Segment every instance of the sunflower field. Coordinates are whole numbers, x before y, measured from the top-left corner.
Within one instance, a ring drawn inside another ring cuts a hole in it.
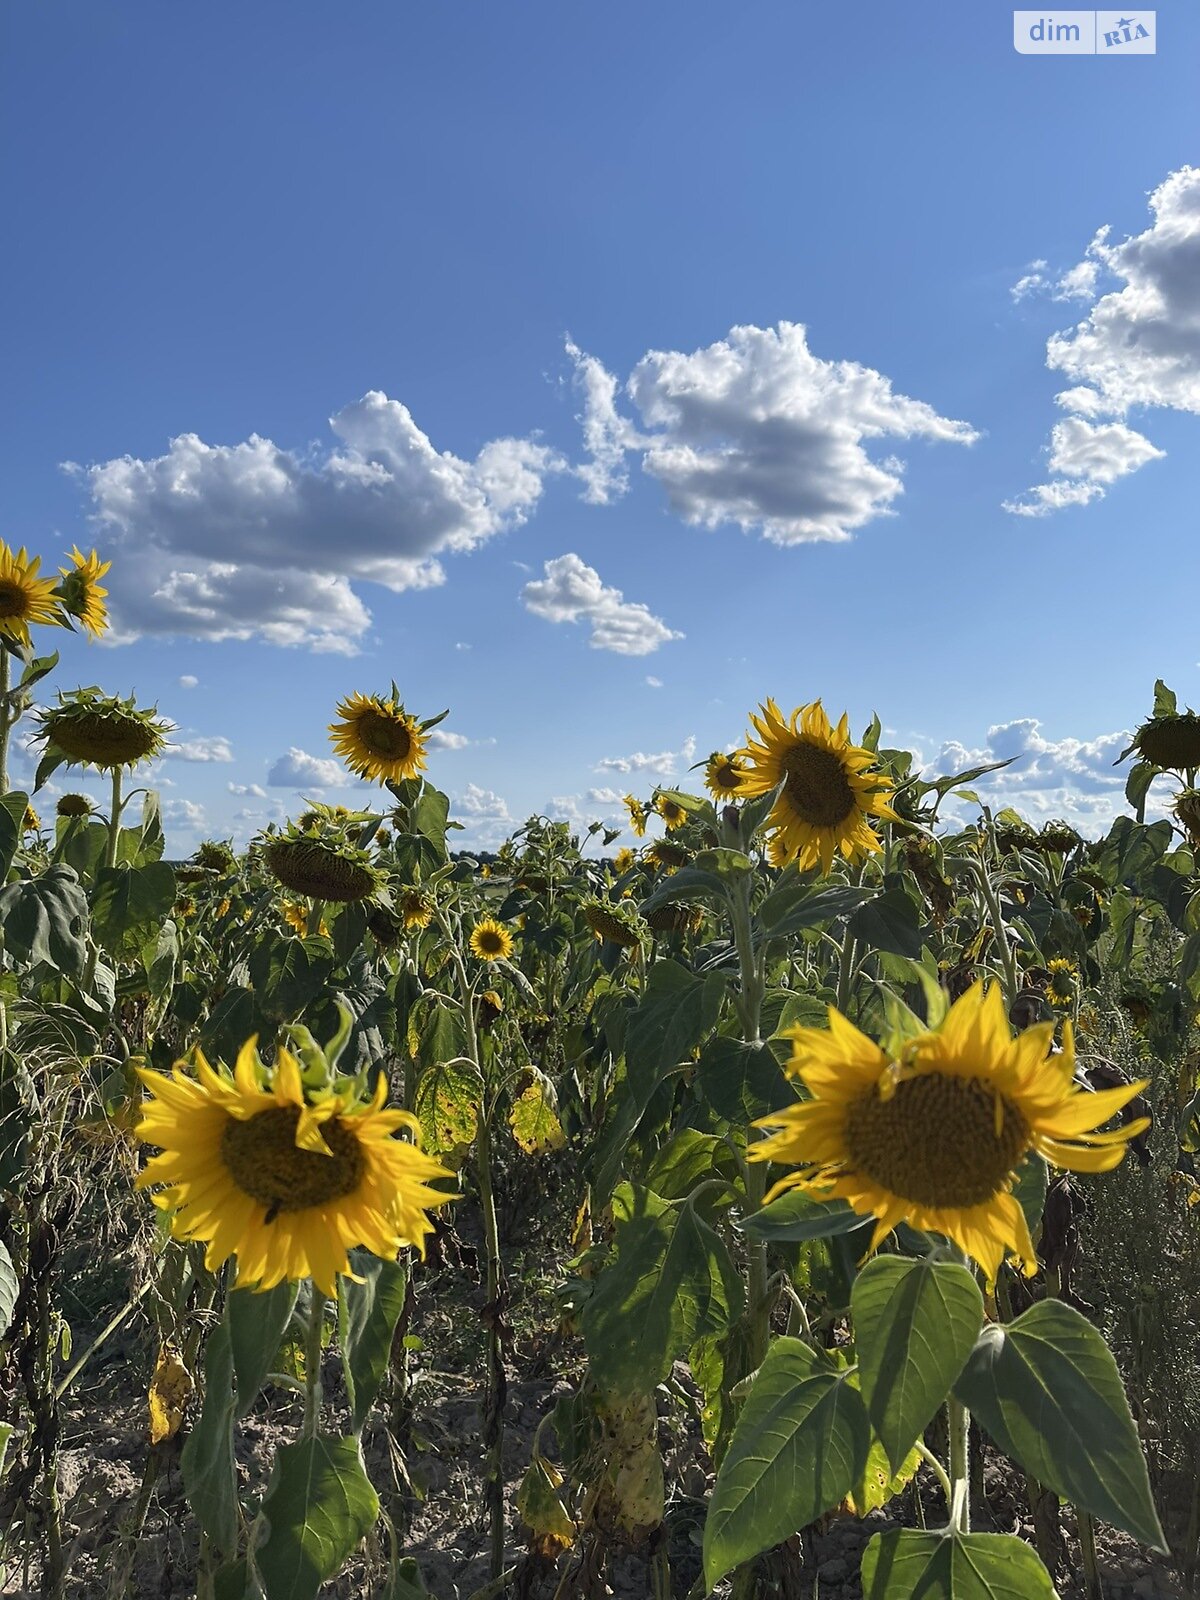
[[[397,685],[370,685],[329,709],[332,750],[362,782],[358,809],[312,804],[241,851],[212,840],[187,861],[168,860],[152,768],[173,730],[156,711],[96,687],[56,690],[52,629],[104,633],[106,562],[75,549],[54,577],[24,551],[0,546],[0,1593],[6,1596],[311,1600],[318,1595],[406,1600],[702,1600],[1015,1600],[1184,1595],[1200,1562],[1200,720],[1162,682],[1126,756],[1128,809],[1099,840],[990,808],[972,786],[993,767],[933,776],[814,699],[749,707],[744,745],[712,754],[685,788],[628,795],[629,838],[534,817],[489,856],[460,850],[429,733],[445,717],[407,710]],[[30,737],[39,764],[30,794],[9,786],[8,751]],[[85,769],[101,777],[106,805],[66,786]]]

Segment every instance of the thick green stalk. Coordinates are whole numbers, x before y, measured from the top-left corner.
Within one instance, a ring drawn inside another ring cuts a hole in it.
[[[952,1394],[947,1402],[951,1488],[952,1492],[950,1518],[952,1526],[962,1533],[970,1532],[970,1480],[969,1447],[970,1413]]]
[[[120,824],[123,806],[122,799],[122,768],[118,766],[112,769],[111,780],[111,807],[108,839],[105,852],[104,865],[110,868],[115,866],[119,844]]]
[[[737,878],[728,899],[740,969],[740,988],[738,1007],[745,1044],[755,1047],[761,1043],[761,1009],[765,991],[765,977],[761,960],[754,948],[751,918],[751,874],[747,871]],[[753,1241],[750,1246],[747,1268],[747,1309],[752,1369],[762,1363],[768,1349],[772,1303],[768,1285],[767,1247],[764,1241]],[[757,1211],[761,1207],[766,1190],[767,1165],[764,1161],[747,1163],[745,1182],[747,1212]]]
[[[980,890],[986,905],[1002,963],[1006,1006],[1012,1006],[1020,987],[1016,961],[1008,939],[999,902],[986,863],[976,859],[973,863]]]
[[[305,1342],[305,1402],[303,1436],[306,1440],[315,1437],[319,1430],[323,1393],[321,1377],[322,1351],[326,1296],[311,1282],[311,1302]]]
[[[8,650],[0,648],[0,796],[8,792],[8,775],[7,771],[9,739],[14,722],[10,715],[7,698],[10,687],[10,656]]]

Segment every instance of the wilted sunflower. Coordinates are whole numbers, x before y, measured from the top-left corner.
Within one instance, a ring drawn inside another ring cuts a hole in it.
[[[770,859],[777,866],[794,859],[803,870],[818,865],[827,873],[838,850],[850,862],[882,849],[868,819],[892,819],[889,785],[876,773],[868,772],[875,759],[869,750],[851,745],[845,714],[835,730],[818,701],[796,709],[786,721],[775,702],[768,698],[759,715],[749,717],[762,742],[752,740],[738,753],[748,765],[740,793],[749,797],[770,793],[782,782],[784,787],[768,818],[774,844]]]
[[[365,899],[379,888],[382,876],[371,857],[351,842],[344,828],[328,818],[306,829],[291,825],[283,835],[266,837],[263,842],[263,857],[270,872],[283,887],[298,895],[314,899],[343,903]]]
[[[1153,717],[1138,728],[1129,747],[1118,760],[1134,751],[1143,759],[1160,768],[1182,772],[1200,769],[1200,715],[1189,710],[1183,713],[1166,712]]]
[[[1079,975],[1078,969],[1073,962],[1065,958],[1053,958],[1047,962],[1048,979],[1045,986],[1046,997],[1052,1004],[1061,1008],[1069,1006],[1074,1001]]]
[[[728,799],[741,793],[746,771],[742,758],[736,753],[727,754],[714,750],[705,765],[705,785],[716,800]]]
[[[490,962],[509,959],[513,953],[514,941],[505,927],[493,919],[484,919],[477,923],[472,930],[469,942],[472,953],[482,960]]]
[[[696,904],[672,903],[660,906],[648,913],[646,919],[648,926],[656,932],[687,933],[695,934],[702,928],[704,920],[704,908]]]
[[[691,858],[689,851],[683,846],[674,841],[664,838],[655,841],[644,850],[644,860],[651,865],[670,871],[676,870],[686,864]]]
[[[297,1060],[285,1049],[278,1050],[274,1067],[263,1067],[252,1039],[240,1050],[234,1074],[214,1071],[197,1049],[193,1077],[179,1063],[170,1075],[139,1068],[139,1076],[150,1094],[136,1132],[142,1140],[161,1148],[137,1179],[137,1186],[164,1185],[153,1197],[156,1206],[173,1213],[170,1226],[175,1238],[204,1240],[210,1272],[236,1254],[239,1283],[264,1291],[283,1281],[311,1277],[322,1294],[336,1296],[338,1274],[352,1276],[347,1250],[358,1244],[389,1260],[406,1244],[422,1249],[432,1225],[425,1212],[453,1197],[428,1185],[451,1174],[414,1145],[394,1136],[403,1127],[418,1136],[418,1122],[404,1110],[383,1109],[387,1081],[381,1073],[373,1099],[363,1104],[330,1092],[312,1102],[306,1097]]]
[[[1193,847],[1200,847],[1200,790],[1188,788],[1182,790],[1177,796],[1172,808],[1175,816],[1184,829]]]
[[[673,831],[683,826],[688,821],[688,811],[682,804],[664,795],[656,795],[654,805],[654,810],[663,820],[668,831]]]
[[[1149,1124],[1143,1117],[1107,1133],[1094,1131],[1146,1087],[1145,1081],[1091,1094],[1073,1084],[1075,1057],[1071,1024],[1063,1024],[1063,1052],[1049,1056],[1055,1023],[1038,1023],[1013,1038],[999,989],[976,983],[950,1009],[939,1028],[911,1039],[895,1061],[832,1007],[828,1030],[799,1027],[789,1030],[794,1052],[787,1070],[801,1080],[813,1098],[759,1120],[770,1136],[750,1147],[750,1159],[794,1163],[799,1169],[776,1184],[766,1199],[798,1186],[820,1200],[843,1199],[860,1215],[877,1217],[872,1250],[900,1223],[945,1235],[976,1260],[991,1280],[1011,1250],[1031,1273],[1037,1262],[1023,1212],[1011,1189],[1015,1171],[1031,1150],[1060,1168],[1104,1172],[1121,1162],[1127,1141]]]
[[[633,832],[638,837],[644,837],[648,818],[650,814],[650,808],[644,803],[638,800],[630,793],[623,797],[623,801],[628,811]]]
[[[1036,842],[1039,849],[1045,854],[1066,855],[1082,843],[1082,836],[1066,822],[1058,820],[1052,820],[1043,825],[1036,837]]]
[[[74,546],[71,552],[72,567],[59,567],[62,579],[55,592],[65,610],[81,622],[86,632],[93,638],[100,638],[109,626],[105,601],[108,591],[100,586],[99,580],[110,570],[111,562],[102,562],[95,548],[86,557]]]
[[[90,816],[94,808],[93,803],[88,797],[77,793],[68,793],[61,796],[56,804],[56,813],[61,817],[83,817]]]
[[[155,709],[139,710],[133,700],[104,695],[98,688],[90,687],[59,695],[59,704],[42,711],[39,733],[48,753],[57,751],[69,764],[89,765],[105,770],[132,767],[161,753],[172,725],[157,717]]]
[[[418,720],[408,714],[395,695],[386,699],[380,696],[356,693],[339,703],[336,711],[342,720],[329,726],[334,749],[350,769],[364,778],[381,782],[406,780],[417,776],[425,766],[425,740]]]
[[[583,901],[581,909],[584,920],[598,940],[613,943],[623,948],[632,949],[639,947],[644,930],[643,922],[631,905],[615,903],[598,898]]]
[[[24,646],[30,645],[29,624],[59,624],[61,620],[60,608],[54,596],[55,580],[39,578],[40,557],[29,558],[24,547],[14,552],[6,542],[0,540],[0,634]]]

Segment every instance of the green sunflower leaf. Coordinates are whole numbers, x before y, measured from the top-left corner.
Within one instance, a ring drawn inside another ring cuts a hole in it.
[[[373,1526],[379,1514],[379,1500],[365,1472],[357,1439],[320,1436],[294,1444],[279,1445],[274,1476],[261,1507],[270,1535],[254,1555],[267,1600],[314,1600],[322,1584],[337,1575],[355,1546]]]
[[[1167,1549],[1152,1498],[1145,1462],[1114,1359],[1101,1336],[1079,1312],[1058,1300],[1040,1301],[1009,1325],[985,1327],[954,1389],[995,1441],[1034,1478],[1083,1509],[1124,1530],[1143,1543],[1163,1551]]]
[[[356,1249],[352,1258],[353,1269],[362,1282],[343,1277],[338,1303],[339,1329],[347,1387],[351,1405],[351,1425],[355,1433],[360,1433],[386,1375],[395,1329],[404,1305],[409,1280],[405,1266]]]
[[[773,1343],[757,1375],[723,1459],[706,1517],[703,1545],[705,1579],[710,1589],[736,1566],[775,1545],[838,1504],[863,1479],[870,1447],[870,1427],[862,1399],[844,1372],[834,1371],[814,1349],[796,1339],[781,1337]]]
[[[1050,1576],[1033,1549],[1013,1535],[963,1534],[948,1530],[936,1534],[907,1529],[874,1535],[863,1554],[861,1574],[864,1600],[1059,1600]]]
[[[944,1400],[971,1353],[983,1323],[983,1298],[970,1270],[956,1263],[879,1256],[858,1273],[851,1299],[862,1390],[870,1419],[887,1453],[893,1472],[899,1472],[906,1456]]]

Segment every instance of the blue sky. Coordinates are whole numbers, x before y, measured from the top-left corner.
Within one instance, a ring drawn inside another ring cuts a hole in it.
[[[106,553],[120,644],[90,647],[64,636],[59,686],[96,682],[158,704],[179,725],[178,752],[158,769],[177,851],[206,835],[246,837],[308,796],[361,801],[370,791],[339,782],[325,730],[339,696],[398,683],[410,710],[451,712],[429,770],[481,844],[538,810],[589,819],[742,735],[747,711],[769,694],[788,707],[818,697],[860,729],[873,711],[934,769],[984,753],[1022,756],[993,793],[1035,815],[1066,814],[1093,832],[1121,805],[1111,766],[1160,675],[1200,705],[1194,574],[1200,378],[1200,13],[1180,3],[1157,10],[1158,54],[1131,59],[1018,56],[1008,7],[977,5],[608,4],[214,3],[201,7],[17,0],[0,11],[0,188],[10,241],[0,262],[5,317],[0,533],[55,565],[73,541]]]

